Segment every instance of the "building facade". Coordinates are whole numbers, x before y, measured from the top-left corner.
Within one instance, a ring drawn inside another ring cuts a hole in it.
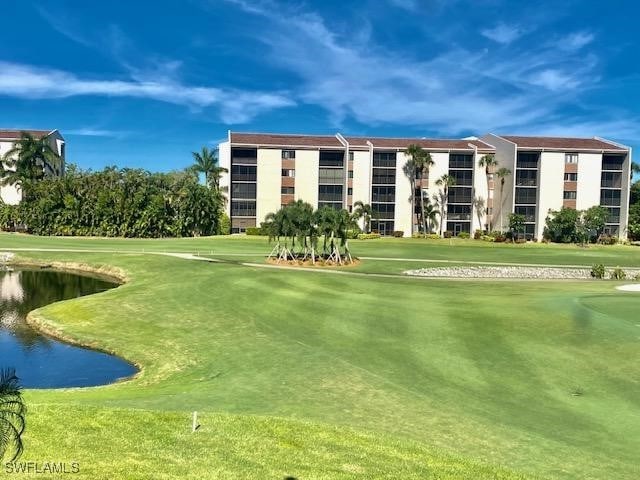
[[[51,147],[55,153],[59,155],[62,161],[62,168],[57,172],[46,172],[49,174],[61,174],[64,172],[65,156],[65,141],[58,130],[12,130],[0,129],[0,159],[4,158],[5,154],[13,148],[15,143],[19,140],[23,131],[30,134],[36,138],[47,138]],[[0,197],[4,203],[12,205],[18,204],[22,198],[22,193],[17,185],[0,186]]]
[[[630,148],[600,139],[584,139],[500,136],[489,134],[481,138],[453,139],[393,138],[266,134],[229,132],[227,141],[219,145],[220,165],[228,170],[220,182],[228,192],[227,212],[231,219],[232,233],[241,233],[248,227],[259,226],[268,214],[295,200],[302,200],[317,208],[323,206],[351,210],[358,200],[373,207],[371,229],[385,235],[401,230],[406,236],[419,229],[418,205],[412,210],[412,181],[405,167],[409,158],[404,151],[414,143],[429,152],[433,161],[427,177],[415,179],[417,200],[422,195],[442,212],[442,230],[456,234],[489,228],[506,230],[510,213],[523,213],[526,219],[526,235],[531,238],[541,238],[548,212],[566,206],[582,209],[595,205],[604,205],[611,211],[606,231],[624,237],[628,212],[631,154]],[[478,162],[486,155],[494,155],[497,163],[488,173]],[[447,189],[437,182],[445,174],[455,180]],[[494,176],[503,167],[512,173],[500,178]]]

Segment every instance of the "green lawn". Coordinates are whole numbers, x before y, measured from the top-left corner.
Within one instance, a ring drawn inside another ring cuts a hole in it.
[[[143,372],[133,381],[91,389],[28,391],[29,423],[24,460],[54,459],[81,462],[81,475],[73,478],[282,478],[287,474],[301,479],[332,478],[505,478],[635,479],[639,477],[640,419],[640,295],[615,291],[613,282],[469,282],[392,277],[339,275],[243,266],[237,261],[260,261],[269,248],[266,238],[234,238],[166,240],[70,239],[0,235],[0,248],[104,250],[100,252],[18,252],[22,258],[116,266],[127,271],[131,281],[118,289],[45,307],[37,312],[68,335],[110,349],[143,366]],[[361,257],[528,263],[640,266],[640,247],[508,246],[469,241],[384,240],[352,242],[352,252]],[[425,265],[415,261],[366,260],[351,271],[390,273]],[[144,253],[149,251],[194,252],[232,260],[228,263],[206,263]],[[202,427],[195,435],[190,432],[190,411],[201,411]]]

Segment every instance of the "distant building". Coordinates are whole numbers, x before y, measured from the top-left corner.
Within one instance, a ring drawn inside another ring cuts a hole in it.
[[[430,199],[442,197],[442,188],[435,183],[444,173],[456,178],[455,186],[450,187],[446,204],[443,230],[456,234],[486,229],[489,221],[496,230],[507,230],[509,213],[525,214],[527,238],[541,238],[549,210],[556,210],[564,206],[583,209],[596,205],[604,205],[610,211],[606,232],[622,237],[626,236],[630,180],[631,148],[603,139],[499,136],[492,134],[464,139],[391,138],[267,134],[229,132],[228,140],[219,145],[220,165],[230,171],[221,178],[221,187],[228,187],[229,199],[227,206],[233,234],[243,232],[248,227],[259,226],[267,214],[290,202],[301,199],[317,208],[324,205],[351,211],[356,200],[371,204],[374,211],[371,228],[386,236],[397,230],[407,235],[417,230],[418,210],[411,212],[411,184],[403,169],[408,159],[404,152],[409,145],[416,144],[430,153],[434,163],[427,178],[417,179],[417,199],[422,194]],[[494,154],[498,164],[490,173],[488,186],[485,169],[477,163],[486,154]],[[512,171],[503,184],[492,173],[503,167]]]
[[[64,172],[65,152],[65,141],[58,130],[12,130],[0,129],[0,159],[4,156],[6,152],[13,148],[15,142],[19,140],[23,131],[28,133],[37,138],[47,137],[52,148],[62,159],[62,166],[61,170],[57,172],[48,171],[44,173],[52,175],[62,174]],[[0,186],[0,197],[4,203],[14,205],[19,203],[22,199],[22,195],[19,188],[15,185],[9,185],[5,186]]]

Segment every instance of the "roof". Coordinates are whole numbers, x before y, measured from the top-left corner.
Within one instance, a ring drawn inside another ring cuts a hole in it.
[[[54,130],[26,130],[4,129],[0,129],[0,140],[11,140],[20,139],[22,132],[28,133],[37,138],[48,136]]]
[[[412,144],[416,144],[426,149],[435,150],[474,150],[471,145],[475,145],[481,152],[494,152],[494,147],[477,139],[468,140],[462,139],[453,139],[395,138],[363,137],[344,137],[351,147],[358,148],[369,148],[368,141],[373,144],[374,148],[405,149]],[[336,136],[322,135],[302,135],[280,134],[250,133],[239,133],[231,132],[230,137],[232,145],[270,146],[277,147],[306,147],[345,148]]]
[[[392,138],[370,137],[345,137],[350,145],[355,147],[362,146],[368,146],[367,141],[371,142],[375,148],[405,149],[410,145],[415,144],[425,149],[432,150],[473,150],[472,144],[482,151],[494,151],[494,147],[478,139],[438,139],[416,138]]]
[[[621,152],[628,151],[628,148],[607,140],[598,138],[551,137],[508,136],[502,135],[498,136],[513,143],[517,144],[518,148],[541,149],[578,150],[598,150],[619,151]]]
[[[334,135],[301,135],[279,134],[249,133],[237,133],[231,132],[231,143],[238,145],[279,146],[323,147],[342,148],[342,144]]]

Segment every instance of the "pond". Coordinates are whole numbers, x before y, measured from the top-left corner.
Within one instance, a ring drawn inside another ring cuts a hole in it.
[[[30,311],[54,302],[78,297],[104,291],[116,287],[115,283],[93,277],[52,270],[36,270],[23,269],[10,271],[0,270],[0,368],[14,367],[22,385],[26,388],[55,388],[96,386],[107,384],[136,373],[136,367],[118,357],[86,348],[72,345],[50,337],[29,326],[25,319]]]

